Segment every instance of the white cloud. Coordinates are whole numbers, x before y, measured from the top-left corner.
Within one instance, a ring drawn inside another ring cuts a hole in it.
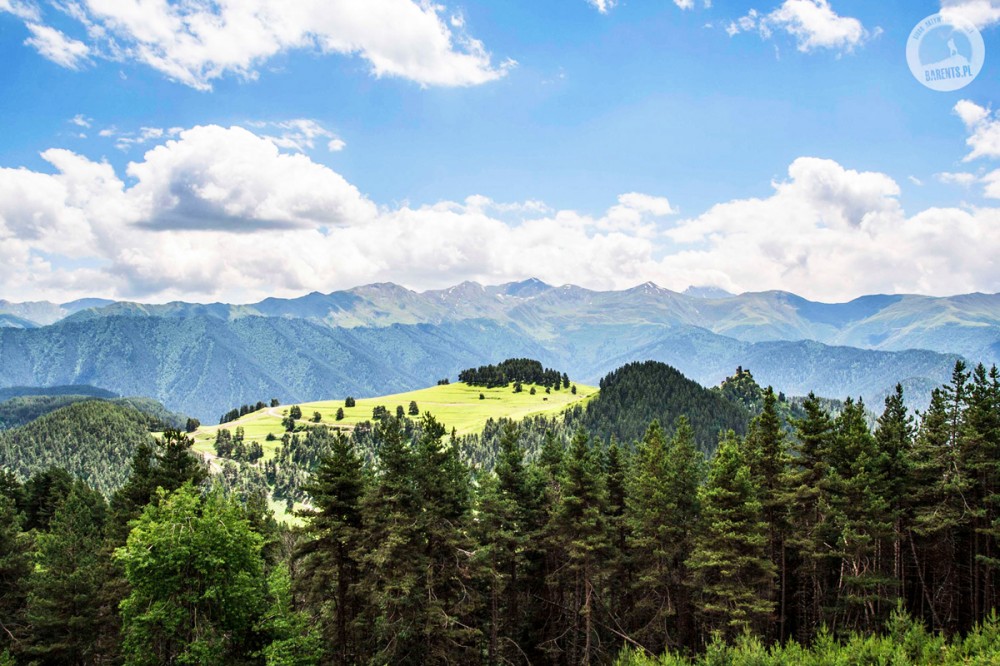
[[[935,178],[940,182],[944,184],[959,185],[964,187],[968,187],[975,183],[979,180],[975,174],[964,172],[943,172],[935,174]]]
[[[218,229],[241,232],[267,228],[289,228],[352,223],[367,220],[375,215],[375,206],[338,174],[300,154],[284,154],[274,141],[238,127],[205,126],[183,131],[179,137],[147,152],[142,162],[132,162],[126,172],[138,182],[128,193],[142,215],[141,224],[156,228]]]
[[[961,210],[932,208],[907,218],[897,201],[899,187],[885,174],[850,171],[829,160],[800,158],[791,165],[787,182],[774,183],[775,193],[768,198],[739,200],[715,206],[700,217],[682,221],[669,233],[676,241],[691,247],[666,257],[661,264],[666,275],[684,275],[688,284],[713,284],[739,291],[790,288],[821,299],[840,300],[866,293],[887,292],[913,292],[943,294],[1000,289],[1000,276],[996,273],[992,258],[1000,248],[1000,209]]]
[[[968,100],[961,100],[954,106],[954,110],[971,134],[965,141],[972,151],[962,159],[967,162],[980,158],[995,158],[1000,157],[1000,120],[988,109]]]
[[[679,8],[684,9],[693,9],[694,5],[694,0],[674,0],[674,2]]]
[[[268,122],[256,121],[249,123],[252,127],[264,129],[275,134],[263,134],[280,148],[302,152],[315,148],[316,141],[320,139],[326,140],[326,147],[332,152],[337,152],[342,150],[346,147],[346,143],[316,120],[310,119],[295,119],[286,121]]]
[[[668,199],[664,197],[658,197],[635,192],[623,194],[618,197],[619,204],[642,213],[648,213],[658,217],[673,215],[678,213],[671,205]]]
[[[88,58],[90,54],[90,48],[83,42],[70,38],[60,31],[40,23],[28,22],[26,26],[32,35],[23,43],[36,49],[40,55],[57,64],[70,69],[79,69]]]
[[[754,9],[735,21],[731,22],[726,31],[731,37],[743,32],[757,31],[763,39],[769,39],[775,31],[782,31],[794,37],[799,51],[806,53],[821,49],[827,49],[847,54],[882,32],[879,27],[869,32],[857,18],[838,15],[830,5],[829,0],[784,0],[783,4],[767,14],[762,14]]]
[[[90,128],[92,124],[93,119],[85,117],[83,114],[76,114],[69,122],[80,127],[86,128]]]
[[[698,216],[674,221],[675,208],[666,197],[626,192],[604,212],[593,216],[572,210],[552,210],[539,201],[501,203],[480,195],[424,206],[379,207],[338,174],[302,153],[283,150],[272,140],[241,127],[200,126],[166,137],[120,174],[111,166],[63,149],[43,152],[53,173],[0,168],[0,277],[6,298],[67,300],[84,294],[161,301],[172,299],[250,301],[269,295],[287,296],[389,279],[416,288],[442,287],[466,279],[497,282],[535,276],[551,283],[579,283],[594,288],[624,288],[649,280],[672,288],[711,283],[733,291],[791,288],[809,297],[837,300],[874,292],[947,293],[1000,290],[993,258],[1000,252],[1000,209],[930,209],[908,216],[899,203],[900,186],[885,174],[852,170],[826,159],[799,158],[767,196],[720,203]],[[1000,173],[986,176],[987,186],[1000,182]]]
[[[984,196],[993,199],[1000,199],[1000,170],[994,170],[978,181],[984,184]]]
[[[605,14],[617,4],[617,0],[587,0],[587,2],[596,8],[599,13]]]
[[[27,22],[36,22],[40,21],[40,15],[37,7],[32,4],[15,0],[0,0],[0,12],[5,12],[10,13]]]
[[[176,136],[180,132],[180,128],[172,128],[168,130],[156,127],[142,127],[137,131],[120,131],[114,126],[98,131],[98,136],[105,138],[115,138],[115,148],[127,152],[130,148],[159,140],[163,138]]]
[[[985,28],[1000,22],[1000,0],[941,0],[941,13],[946,19],[953,16],[969,21],[981,28]]]
[[[26,21],[34,36],[28,41],[45,56],[65,66],[77,68],[81,59],[94,52],[108,58],[142,62],[178,82],[207,91],[215,80],[228,75],[254,80],[258,66],[279,53],[299,49],[363,57],[376,77],[400,77],[424,85],[461,86],[481,84],[502,77],[514,63],[511,59],[496,65],[483,43],[464,32],[464,21],[444,18],[445,7],[421,0],[296,0],[188,0],[172,3],[161,0],[86,0],[72,4],[51,3],[82,24],[88,35],[89,45],[69,38],[41,22],[37,11],[32,15],[23,4],[11,0],[0,0],[0,10],[14,13]]]

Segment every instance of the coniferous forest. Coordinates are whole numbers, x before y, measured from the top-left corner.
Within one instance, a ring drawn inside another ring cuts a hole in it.
[[[188,435],[172,429],[156,440],[140,437],[123,484],[107,494],[55,466],[26,478],[5,471],[0,481],[0,664],[606,664],[993,663],[1000,655],[1000,625],[996,618],[1000,576],[1000,373],[957,363],[950,383],[934,391],[927,411],[916,415],[906,409],[902,387],[885,399],[872,429],[866,404],[848,399],[833,414],[813,395],[792,411],[781,397],[738,372],[742,396],[755,415],[744,432],[725,429],[707,457],[687,414],[665,424],[653,419],[637,439],[604,438],[585,428],[585,418],[494,425],[477,443],[494,447],[490,466],[471,462],[462,442],[428,413],[413,420],[388,415],[363,430],[365,440],[317,426],[314,444],[321,450],[300,490],[308,501],[294,526],[276,522],[259,485],[235,483],[191,454]]]

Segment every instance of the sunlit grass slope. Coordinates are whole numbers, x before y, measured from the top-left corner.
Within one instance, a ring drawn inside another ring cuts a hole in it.
[[[489,389],[456,383],[397,394],[370,398],[356,397],[355,407],[345,407],[345,398],[333,400],[299,404],[303,415],[296,425],[313,426],[314,413],[319,412],[321,425],[350,428],[362,422],[372,420],[374,407],[383,406],[394,416],[398,405],[408,414],[410,402],[415,401],[421,414],[429,412],[450,430],[454,428],[459,435],[479,433],[489,418],[497,419],[503,417],[519,420],[531,415],[559,413],[576,404],[583,404],[597,393],[597,387],[576,384],[576,395],[569,388],[547,393],[543,387],[525,384],[521,392],[515,393],[512,386]],[[245,416],[237,421],[221,425],[201,427],[194,435],[196,451],[214,454],[213,444],[218,430],[223,427],[232,430],[239,426],[244,427],[245,442],[258,441],[264,448],[266,458],[272,455],[285,431],[282,422],[291,406],[284,405],[274,408],[266,408]],[[339,408],[344,409],[344,418],[338,422],[336,416]],[[275,440],[267,441],[268,434],[274,435]]]

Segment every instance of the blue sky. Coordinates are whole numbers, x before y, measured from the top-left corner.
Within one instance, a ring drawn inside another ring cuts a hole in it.
[[[0,1],[0,169],[0,275],[7,300],[102,295],[140,300],[242,298],[340,288],[384,278],[422,289],[469,279],[493,282],[536,275],[549,281],[618,289],[650,279],[671,288],[708,283],[737,291],[783,288],[834,301],[872,291],[999,291],[1000,273],[992,264],[997,186],[994,103],[1000,80],[1000,3],[990,0],[945,2],[981,27],[986,46],[986,63],[976,82],[955,93],[932,92],[910,76],[903,50],[916,22],[943,8],[936,0],[677,0],[523,2],[471,0],[432,7],[407,0],[329,1],[321,17],[310,16],[311,0],[244,0],[257,27],[225,22],[227,3],[188,3],[200,11],[183,14],[174,3],[132,0]],[[242,155],[267,162],[255,175],[240,170]],[[216,32],[198,32],[198,20],[219,20]],[[389,251],[373,238],[398,245]]]

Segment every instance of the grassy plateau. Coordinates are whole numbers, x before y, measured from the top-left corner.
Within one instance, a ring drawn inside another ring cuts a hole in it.
[[[394,416],[398,405],[408,414],[410,402],[415,401],[421,414],[429,412],[450,430],[454,428],[459,435],[479,433],[489,419],[508,418],[516,420],[539,414],[556,414],[578,404],[584,404],[599,391],[596,387],[576,384],[576,395],[569,388],[547,393],[543,387],[525,384],[521,392],[515,393],[512,386],[487,389],[458,382],[392,395],[366,398],[356,397],[355,407],[345,407],[345,398],[299,404],[303,417],[295,424],[307,426],[324,425],[349,429],[362,422],[372,420],[374,407],[383,406]],[[193,434],[195,451],[212,455],[217,432],[224,427],[232,431],[243,426],[245,442],[258,441],[265,450],[265,460],[273,455],[285,430],[282,421],[288,414],[291,404],[257,411],[223,425],[203,426]],[[335,415],[343,407],[344,418],[338,421]],[[316,412],[321,416],[318,423],[312,421]],[[275,437],[273,441],[266,440],[269,433]]]

